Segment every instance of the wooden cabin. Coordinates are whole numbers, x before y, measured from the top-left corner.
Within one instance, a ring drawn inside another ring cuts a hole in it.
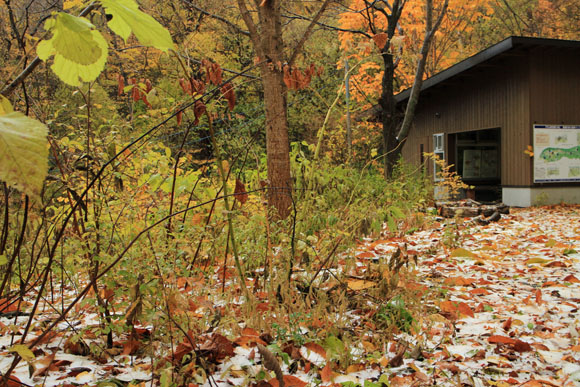
[[[511,37],[483,51],[426,80],[423,85],[412,128],[403,150],[403,158],[414,163],[423,163],[423,152],[434,152],[451,164],[467,184],[474,185],[475,199],[485,201],[498,199],[509,205],[526,207],[535,204],[566,203],[580,203],[580,41],[573,41],[520,37]],[[405,90],[396,96],[399,105],[404,107],[411,91]],[[533,150],[533,156],[525,151],[529,148]],[[431,161],[428,170],[434,174]]]

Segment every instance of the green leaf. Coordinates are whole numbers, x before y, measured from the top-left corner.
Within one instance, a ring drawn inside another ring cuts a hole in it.
[[[120,36],[126,41],[132,32],[142,45],[154,47],[165,52],[174,47],[171,36],[167,30],[152,17],[138,9],[138,4],[132,0],[100,0],[100,2],[105,9],[106,13],[111,15],[112,17],[108,24],[111,30]]]
[[[9,352],[15,352],[24,360],[28,362],[29,362],[35,359],[35,355],[33,353],[26,345],[18,344],[17,345],[13,345],[9,350]]]
[[[334,359],[339,357],[343,355],[345,351],[344,344],[340,339],[333,335],[329,335],[325,340],[322,346],[326,351],[330,359]]]
[[[403,211],[397,207],[390,207],[390,210],[393,216],[397,219],[402,219],[406,218],[406,217]]]
[[[0,116],[0,179],[32,197],[39,197],[48,168],[47,127],[39,121],[26,116],[18,112],[13,112]]]
[[[7,259],[6,255],[2,254],[1,256],[0,254],[0,266],[5,265],[8,263],[8,259]]]
[[[397,226],[392,216],[390,214],[388,215],[387,216],[387,224],[389,231],[391,231],[393,233],[397,231]]]
[[[51,68],[62,81],[72,86],[79,86],[81,82],[89,82],[95,80],[103,70],[107,59],[108,47],[107,43],[103,37],[88,20],[61,12],[57,14],[55,18],[48,20],[45,24],[45,29],[51,31],[53,35],[51,39],[40,42],[37,48],[37,53],[40,59],[45,61],[54,55],[54,62]]]

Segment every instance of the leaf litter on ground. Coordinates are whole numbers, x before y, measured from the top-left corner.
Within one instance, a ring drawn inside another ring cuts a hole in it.
[[[192,352],[213,363],[210,375],[198,375],[198,383],[210,386],[250,385],[259,386],[351,385],[378,386],[388,383],[391,387],[431,385],[456,386],[578,386],[580,382],[580,213],[579,206],[557,206],[513,210],[497,222],[481,225],[458,219],[437,219],[424,229],[405,236],[393,236],[387,231],[380,240],[363,240],[352,254],[358,263],[347,275],[346,287],[350,295],[366,291],[380,285],[364,273],[371,263],[403,255],[416,257],[415,283],[402,286],[428,290],[438,296],[426,299],[428,315],[409,317],[409,324],[415,319],[420,326],[412,328],[400,323],[398,331],[384,348],[371,341],[375,328],[360,310],[348,310],[342,321],[349,322],[361,341],[347,346],[338,338],[329,334],[316,342],[288,342],[281,348],[268,331],[260,332],[247,326],[236,336],[223,332],[212,332],[180,342],[169,357],[176,365]],[[73,338],[84,327],[98,324],[98,316],[78,308],[77,313],[68,317],[46,341],[31,350],[18,341],[27,320],[4,305],[0,315],[0,371],[4,372],[9,368],[15,352],[26,358],[12,373],[13,380],[28,385],[93,385],[110,379],[119,385],[149,385],[152,379],[153,359],[139,353],[139,336],[117,341],[117,351],[111,351],[99,361],[87,354],[85,349],[96,341],[92,337]],[[193,316],[202,316],[201,310],[220,310],[225,305],[213,305],[209,299],[174,302]],[[392,299],[382,311],[388,317],[393,310],[405,309],[401,300]],[[38,327],[55,316],[48,310],[34,318]],[[351,364],[343,367],[338,359],[346,350]],[[450,242],[449,231],[453,226],[460,237]],[[269,306],[264,302],[255,313],[269,313]],[[75,294],[64,289],[61,296],[69,300]],[[146,334],[151,327],[137,327],[141,335]],[[225,274],[216,269],[216,277]],[[401,313],[398,321],[408,318]]]

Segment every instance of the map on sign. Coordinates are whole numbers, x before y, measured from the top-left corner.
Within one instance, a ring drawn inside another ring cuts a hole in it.
[[[551,182],[580,182],[580,125],[576,126],[564,125],[534,125],[534,183]]]

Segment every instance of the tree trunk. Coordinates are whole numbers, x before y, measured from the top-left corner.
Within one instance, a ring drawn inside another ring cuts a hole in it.
[[[289,216],[292,202],[292,184],[290,170],[289,150],[290,150],[288,133],[289,129],[287,116],[286,93],[286,87],[283,81],[283,74],[282,69],[284,44],[282,37],[282,30],[280,8],[280,0],[269,0],[259,7],[260,31],[258,52],[262,60],[268,61],[261,64],[260,69],[264,92],[264,99],[266,114],[266,142],[268,177],[269,182],[268,199],[269,206],[278,212],[274,215],[283,219]]]
[[[292,182],[290,173],[289,146],[287,112],[286,100],[285,96],[286,92],[282,72],[275,68],[272,69],[265,65],[260,68],[263,82],[266,117],[266,145],[268,178],[269,182],[268,199],[269,206],[277,210],[277,215],[284,220],[290,213],[292,201]]]
[[[393,83],[395,67],[393,60],[393,55],[387,52],[383,52],[384,71],[382,81],[382,90],[379,102],[382,109],[383,140],[384,164],[384,170],[385,178],[390,178],[392,173],[393,168],[398,158],[399,154],[396,150],[398,147],[398,142],[396,137],[398,129],[398,121],[396,111],[396,102],[394,96],[394,90]]]
[[[261,62],[260,66],[261,78],[264,91],[264,99],[266,118],[266,141],[268,180],[268,206],[277,210],[273,218],[284,219],[290,214],[292,203],[292,183],[290,171],[288,124],[286,100],[286,87],[283,81],[283,73],[282,69],[284,45],[283,41],[280,5],[280,0],[271,0],[263,1],[258,7],[259,24],[255,23],[247,6],[245,0],[237,0],[241,15],[248,29],[256,54]]]

